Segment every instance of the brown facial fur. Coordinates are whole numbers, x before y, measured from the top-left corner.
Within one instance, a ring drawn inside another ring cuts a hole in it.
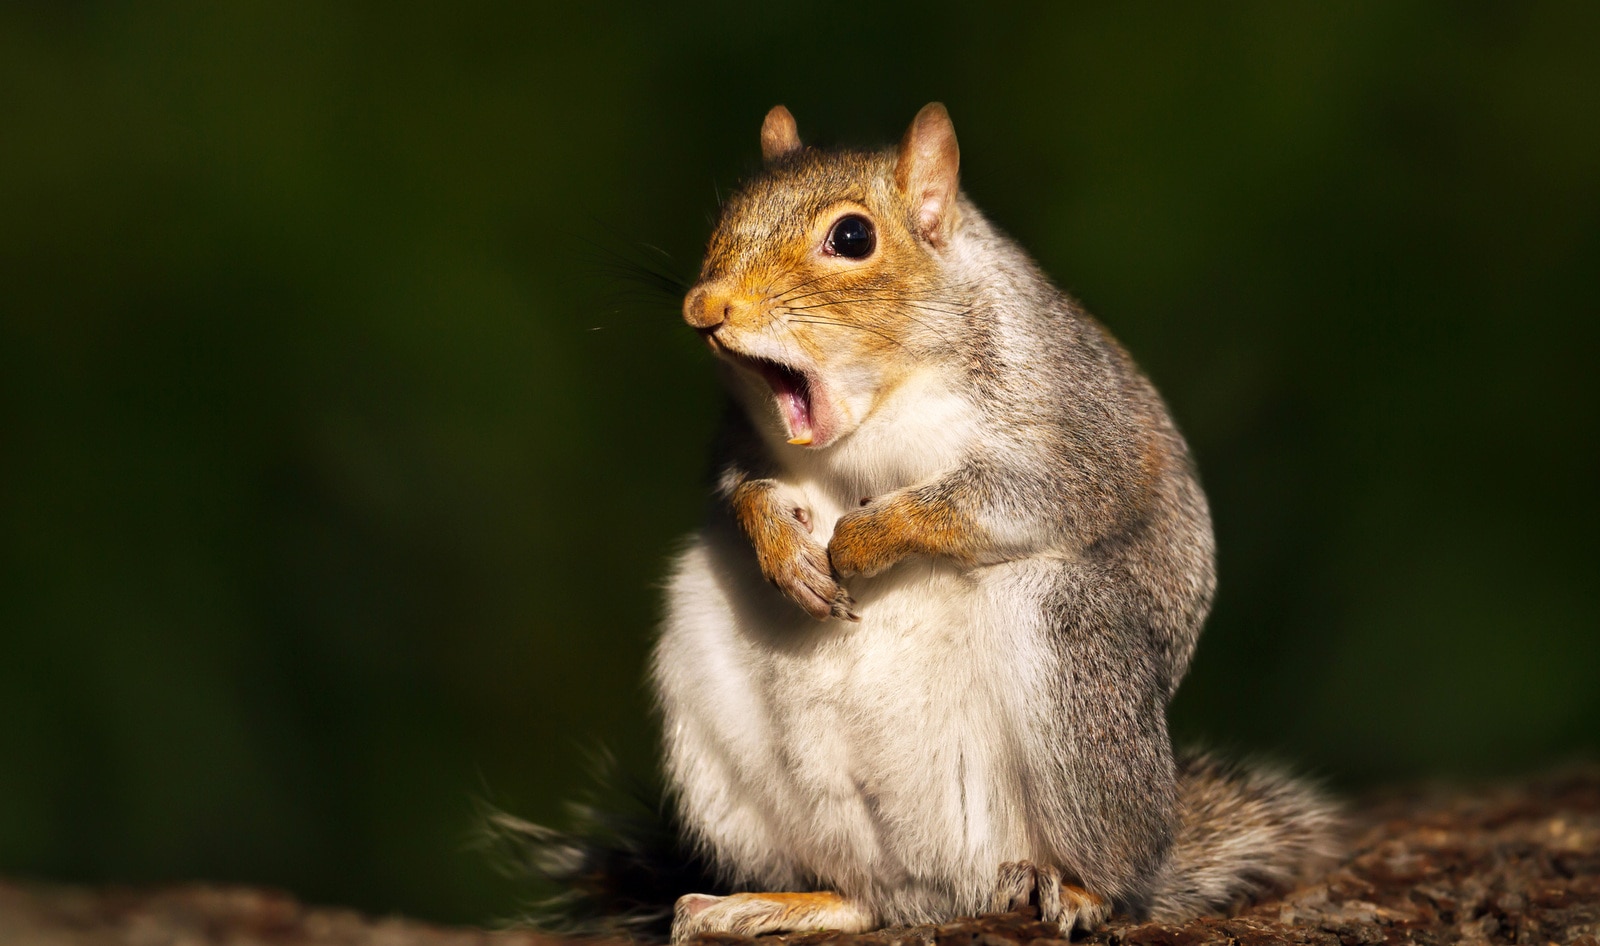
[[[685,320],[699,329],[715,328],[715,346],[735,355],[777,349],[792,357],[791,367],[815,369],[824,382],[845,372],[874,378],[878,394],[886,393],[912,369],[938,357],[940,339],[919,316],[920,307],[959,305],[959,291],[944,284],[928,243],[917,235],[914,207],[895,179],[896,157],[893,153],[827,153],[803,149],[781,155],[763,172],[730,197],[710,241],[700,279],[685,300]],[[852,212],[868,218],[875,228],[876,248],[860,261],[826,254],[824,247],[834,223]]]

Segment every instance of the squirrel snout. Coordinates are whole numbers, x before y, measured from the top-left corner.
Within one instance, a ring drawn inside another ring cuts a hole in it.
[[[701,331],[708,333],[715,331],[728,321],[731,310],[731,303],[726,296],[709,292],[706,288],[697,288],[688,294],[684,303],[684,317],[688,324]]]

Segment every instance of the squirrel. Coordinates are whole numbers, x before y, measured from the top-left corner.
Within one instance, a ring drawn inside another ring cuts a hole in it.
[[[713,509],[673,564],[651,675],[664,727],[664,769],[675,828],[730,894],[687,893],[675,899],[672,941],[706,932],[851,931],[939,921],[1033,903],[1065,932],[1099,926],[1113,911],[1170,922],[1229,907],[1306,877],[1336,854],[1338,809],[1312,785],[1269,768],[1231,764],[1203,754],[1174,755],[1166,708],[1187,669],[1215,590],[1214,537],[1191,453],[1155,389],[1112,336],[976,209],[958,187],[959,146],[946,108],[933,102],[918,113],[898,146],[877,152],[805,147],[787,108],[773,107],[760,129],[763,167],[726,200],[682,315],[715,354],[733,399],[717,448]],[[571,841],[530,825],[563,852],[570,877],[590,873]]]
[[[715,509],[674,565],[651,674],[663,717],[667,783],[692,840],[741,894],[685,894],[674,906],[673,941],[704,931],[750,933],[819,928],[847,931],[934,921],[1036,901],[1043,917],[1070,930],[1098,926],[1113,910],[1170,921],[1217,909],[1304,875],[1334,852],[1336,810],[1315,788],[1282,774],[1173,753],[1165,711],[1189,664],[1216,585],[1210,513],[1188,448],[1155,389],[1106,329],[1063,292],[959,190],[957,138],[946,108],[935,102],[919,111],[897,148],[878,152],[807,148],[788,109],[773,107],[760,129],[763,169],[727,199],[682,313],[717,357],[735,401],[718,448]]]

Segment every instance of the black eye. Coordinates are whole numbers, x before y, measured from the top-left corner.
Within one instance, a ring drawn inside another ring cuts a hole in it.
[[[830,254],[855,259],[860,259],[870,255],[875,247],[875,233],[871,222],[864,217],[854,214],[843,217],[835,223],[827,239],[826,249]]]

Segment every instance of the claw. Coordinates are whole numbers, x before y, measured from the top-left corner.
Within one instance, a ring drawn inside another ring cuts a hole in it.
[[[860,617],[854,610],[856,603],[853,597],[841,586],[838,590],[832,602],[831,611],[832,617],[853,622],[860,622]]]
[[[1027,861],[1006,862],[1000,866],[992,902],[993,912],[1011,912],[1025,907],[1036,893],[1041,919],[1058,924],[1063,933],[1070,934],[1075,928],[1090,932],[1102,925],[1110,915],[1110,904],[1106,899],[1081,887],[1062,881],[1060,871],[1053,867],[1042,867]]]
[[[1027,861],[1006,862],[1000,866],[998,879],[991,903],[992,912],[1011,912],[1027,905],[1036,886],[1036,870],[1033,864]]]
[[[1041,918],[1047,922],[1062,923],[1062,910],[1063,906],[1062,887],[1059,871],[1054,868],[1038,867],[1036,886]],[[1070,933],[1072,926],[1068,924],[1063,928]]]
[[[810,516],[797,506],[792,512],[793,544],[783,555],[763,564],[763,570],[773,584],[810,615],[819,620],[834,618],[857,620],[854,611],[854,601],[837,582],[828,565],[826,549],[809,536]]]

